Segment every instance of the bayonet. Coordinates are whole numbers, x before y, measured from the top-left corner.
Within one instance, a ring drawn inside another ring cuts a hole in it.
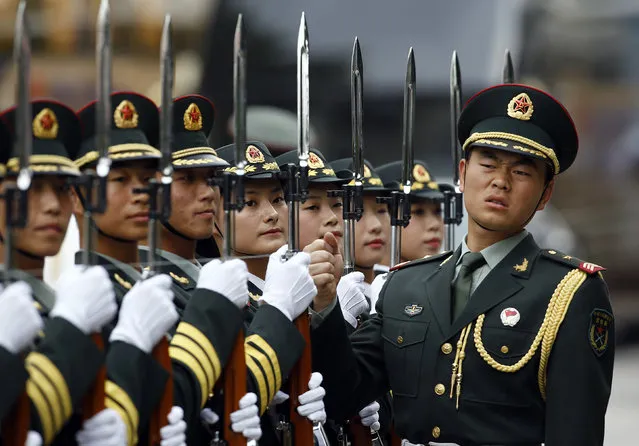
[[[511,84],[515,82],[514,68],[510,50],[507,49],[505,52],[504,65],[502,72],[502,83],[507,84]]]

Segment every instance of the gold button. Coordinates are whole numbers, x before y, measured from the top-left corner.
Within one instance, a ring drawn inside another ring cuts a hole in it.
[[[442,384],[440,383],[436,385],[434,389],[436,394],[440,396],[444,394],[445,392],[445,386]]]
[[[397,337],[397,341],[399,344],[403,343],[404,340],[402,336],[401,335]]]
[[[505,346],[505,345],[501,347],[501,351],[503,354],[507,354],[509,351],[509,350],[508,346]]]
[[[553,255],[556,254],[556,251],[552,250],[549,250],[548,253]]]
[[[441,347],[441,351],[446,355],[450,354],[452,352],[453,348],[451,344],[449,343],[444,343]]]
[[[441,433],[441,432],[440,428],[437,426],[435,426],[432,430],[432,434],[433,438],[438,439]]]

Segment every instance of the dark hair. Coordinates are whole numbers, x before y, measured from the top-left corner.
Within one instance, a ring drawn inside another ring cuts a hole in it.
[[[546,162],[545,164],[544,162],[545,170],[545,185],[549,185],[548,184],[554,177],[554,169],[552,165],[548,162]],[[465,160],[468,162],[473,151],[476,147],[472,146],[462,152]]]

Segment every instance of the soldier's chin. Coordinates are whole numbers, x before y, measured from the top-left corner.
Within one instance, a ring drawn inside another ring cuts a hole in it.
[[[32,255],[38,257],[52,257],[58,254],[60,250],[62,245],[62,241],[58,242],[38,243],[38,245],[33,247],[19,247],[19,249]]]

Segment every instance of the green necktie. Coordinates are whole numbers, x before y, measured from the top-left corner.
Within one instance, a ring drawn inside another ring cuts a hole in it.
[[[484,258],[481,253],[466,252],[462,258],[461,266],[458,274],[453,284],[453,315],[452,320],[454,321],[462,312],[468,301],[470,294],[472,282],[472,275],[474,271],[486,263]]]

